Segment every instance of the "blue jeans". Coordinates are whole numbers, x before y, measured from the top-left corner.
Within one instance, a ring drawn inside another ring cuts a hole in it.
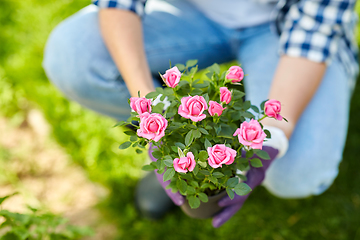
[[[152,74],[155,76],[169,68],[169,59],[173,63],[184,63],[189,59],[198,59],[200,68],[206,67],[215,62],[220,63],[238,59],[247,75],[244,80],[247,99],[251,100],[253,104],[258,105],[266,99],[279,58],[277,53],[278,45],[278,36],[270,30],[270,23],[243,29],[227,29],[211,21],[186,1],[175,0],[171,1],[154,1],[150,10],[143,20],[145,49]],[[268,170],[263,184],[272,194],[285,198],[297,198],[320,194],[330,186],[338,174],[338,166],[341,160],[346,138],[351,92],[351,81],[340,63],[335,59],[328,67],[321,85],[300,119],[290,140],[288,151],[285,156],[275,161]],[[98,7],[88,6],[64,21],[52,32],[46,47],[43,65],[50,80],[69,98],[93,110],[117,119],[126,119],[129,115],[130,109],[127,102],[130,95],[101,37],[98,22]],[[161,84],[154,79],[155,86]]]

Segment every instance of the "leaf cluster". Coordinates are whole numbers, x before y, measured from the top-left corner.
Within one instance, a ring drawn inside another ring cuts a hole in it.
[[[49,239],[53,240],[80,239],[85,236],[89,236],[93,234],[93,231],[87,227],[80,227],[69,225],[66,219],[50,213],[40,213],[36,208],[28,207],[31,213],[25,214],[16,213],[1,209],[1,204],[7,199],[16,194],[13,194],[0,198],[0,216],[6,220],[0,225],[0,240],[30,240]]]

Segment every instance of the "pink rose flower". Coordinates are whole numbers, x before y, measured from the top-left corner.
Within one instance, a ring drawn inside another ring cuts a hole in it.
[[[215,168],[222,167],[222,163],[223,164],[229,165],[233,163],[237,153],[236,151],[230,148],[225,146],[225,144],[217,144],[212,147],[208,147],[207,150],[209,158],[208,157],[208,162],[211,167]]]
[[[194,156],[192,152],[188,152],[186,156],[187,157],[175,158],[173,161],[173,163],[175,171],[185,173],[189,171],[191,171],[190,172],[194,170],[196,163],[194,159]]]
[[[175,88],[178,84],[180,80],[181,74],[181,73],[175,65],[173,68],[167,70],[163,76],[164,79],[167,86],[173,88]]]
[[[208,111],[211,116],[214,116],[216,113],[219,117],[220,116],[225,108],[222,107],[222,105],[214,101],[209,101],[209,107]]]
[[[270,117],[274,118],[280,121],[284,118],[279,114],[281,110],[281,103],[279,101],[272,99],[271,99],[266,102],[265,103],[265,114]]]
[[[144,138],[158,142],[165,134],[165,130],[167,127],[168,123],[166,119],[160,114],[156,113],[151,114],[147,112],[146,112],[141,115],[140,116],[140,127],[137,131],[137,135]]]
[[[257,121],[253,119],[249,121],[251,122],[243,122],[233,135],[233,137],[237,135],[240,143],[246,146],[249,146],[254,149],[262,149],[263,140],[265,139],[266,135],[262,129],[258,121]]]
[[[226,79],[231,80],[232,80],[233,83],[238,82],[240,82],[244,77],[244,73],[242,68],[238,66],[231,66],[227,72]]]
[[[208,107],[205,99],[201,96],[196,95],[196,96],[191,97],[193,96],[183,97],[181,100],[181,105],[180,105],[178,110],[178,114],[185,118],[190,119],[195,122],[201,121],[202,120],[206,118],[206,115],[202,112],[207,109],[208,109]]]
[[[142,114],[145,112],[147,112],[151,113],[152,108],[151,107],[151,99],[141,98],[135,97],[131,97],[130,100],[130,107],[136,112],[141,115]]]
[[[232,95],[231,91],[229,91],[227,87],[220,87],[220,102],[226,102],[224,103],[229,104],[231,100],[231,95]]]

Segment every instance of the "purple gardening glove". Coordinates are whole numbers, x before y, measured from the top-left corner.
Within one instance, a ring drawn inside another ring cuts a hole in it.
[[[162,186],[166,193],[169,197],[174,203],[174,204],[179,206],[183,204],[184,204],[185,198],[178,192],[174,193],[170,190],[172,189],[164,189],[170,184],[170,180],[169,180],[165,182],[163,180],[163,174],[159,174],[158,175],[157,170],[155,170],[155,173],[158,180],[161,186]],[[149,153],[150,159],[155,162],[158,159],[155,159],[152,155],[153,150],[156,148],[151,144],[150,143]]]
[[[228,196],[221,199],[218,203],[219,206],[225,208],[221,212],[214,216],[212,223],[215,228],[219,227],[227,221],[241,208],[248,197],[249,197],[250,193],[243,196],[235,195],[232,201]],[[247,179],[246,183],[248,184],[250,188],[254,189],[256,187],[261,184],[265,177],[265,173],[268,168],[277,156],[279,152],[277,149],[268,146],[264,146],[262,150],[266,151],[270,155],[270,160],[265,160],[258,158],[263,162],[263,166],[259,168],[255,168],[250,166],[250,169],[247,174]]]

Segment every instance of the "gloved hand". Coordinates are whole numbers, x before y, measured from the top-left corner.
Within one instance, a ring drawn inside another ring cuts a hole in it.
[[[225,208],[221,212],[214,216],[212,223],[215,228],[219,227],[227,221],[241,208],[248,197],[249,197],[250,193],[243,196],[236,195],[232,200],[227,196],[220,200],[218,203],[219,206]],[[264,160],[259,158],[262,162],[263,166],[259,168],[250,167],[250,169],[247,173],[247,181],[245,181],[249,186],[249,187],[253,189],[257,186],[261,184],[265,177],[265,173],[269,166],[274,161],[280,151],[270,146],[264,146],[262,150],[266,151],[270,155],[270,160]],[[253,156],[256,157],[256,155]]]
[[[183,204],[184,204],[185,198],[178,192],[174,193],[170,190],[172,189],[165,189],[167,185],[171,184],[170,183],[170,180],[169,180],[165,182],[163,180],[163,174],[159,174],[158,175],[157,170],[155,170],[155,173],[158,180],[161,186],[162,186],[166,193],[169,197],[174,203],[174,204],[179,206]],[[149,155],[151,160],[155,162],[158,159],[155,159],[152,155],[152,153],[155,148],[152,144],[150,144],[149,151]]]

